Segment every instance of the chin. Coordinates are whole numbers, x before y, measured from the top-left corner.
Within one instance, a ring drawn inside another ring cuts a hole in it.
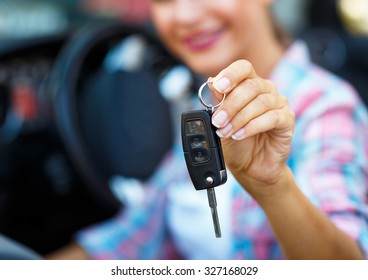
[[[233,48],[227,46],[225,47],[219,46],[205,51],[199,52],[190,52],[182,51],[177,53],[179,58],[180,58],[191,68],[194,73],[201,75],[214,77],[222,70],[234,62],[236,57],[238,57],[234,52]],[[229,50],[224,54],[224,49]]]
[[[204,58],[203,56],[198,56],[193,58],[187,59],[185,59],[186,63],[191,69],[194,73],[201,75],[207,76],[211,75],[215,75],[219,72],[217,70],[222,68],[218,66],[218,62],[217,62],[213,59]]]
[[[221,63],[217,61],[211,60],[211,62],[206,62],[198,60],[196,61],[188,62],[187,65],[191,68],[193,72],[200,75],[212,77],[216,76],[219,72],[229,65],[230,63]]]

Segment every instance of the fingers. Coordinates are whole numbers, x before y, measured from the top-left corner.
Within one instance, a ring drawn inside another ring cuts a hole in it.
[[[231,137],[236,140],[241,140],[259,133],[265,132],[269,130],[276,129],[289,126],[290,129],[293,125],[293,115],[289,109],[287,99],[278,93],[275,85],[271,81],[265,80],[257,76],[251,64],[243,59],[232,64],[221,72],[216,77],[211,79],[213,83],[212,87],[219,98],[219,93],[227,93],[226,97],[224,101],[212,117],[212,124],[218,128],[217,132],[220,137],[225,138]]]
[[[261,115],[251,120],[244,126],[238,130],[230,136],[235,140],[241,140],[269,131],[277,130],[281,130],[286,129],[284,130],[288,132],[293,131],[287,128],[293,128],[293,116],[287,106],[281,107],[283,108],[268,111]],[[284,136],[290,137],[290,134]]]
[[[255,78],[253,79],[246,79],[231,91],[226,97],[223,103],[214,114],[212,121],[216,127],[221,128],[227,125],[234,117],[237,114],[241,111],[246,112],[242,109],[250,103],[260,110],[269,110],[278,104],[273,96],[258,96],[265,93],[274,94],[277,92],[273,84],[269,81],[263,80],[259,78]]]
[[[252,100],[245,106],[239,110],[229,122],[229,123],[222,127],[218,129],[217,133],[220,137],[225,138],[230,137],[253,120],[267,113],[267,112],[280,109],[286,105],[287,101],[285,99],[272,94],[261,94]],[[240,138],[235,136],[237,140]]]
[[[219,73],[216,77],[210,79],[214,83],[209,87],[217,93],[217,97],[221,99],[218,94],[222,94],[230,92],[231,90],[243,81],[248,78],[256,78],[257,76],[252,65],[249,61],[243,60],[238,60],[230,65]]]

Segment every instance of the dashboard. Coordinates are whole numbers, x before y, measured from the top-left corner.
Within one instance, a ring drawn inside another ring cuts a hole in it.
[[[38,44],[23,42],[19,44],[25,49],[18,49],[7,46],[0,50],[1,65],[0,66],[0,126],[1,142],[10,142],[22,133],[38,130],[45,126],[45,119],[47,116],[45,89],[48,78],[52,70],[53,62],[59,50],[63,43],[63,39],[59,38],[52,38],[40,40]]]

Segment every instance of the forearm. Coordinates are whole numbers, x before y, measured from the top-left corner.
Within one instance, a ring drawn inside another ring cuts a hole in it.
[[[287,259],[362,259],[364,257],[357,243],[347,235],[336,227],[320,210],[315,207],[299,189],[295,182],[291,171],[287,168],[282,177],[275,185],[269,186],[261,186],[252,181],[252,185],[248,190],[258,202],[265,211],[274,233]],[[250,183],[240,176],[239,181],[245,185]]]
[[[44,257],[45,259],[52,260],[86,260],[90,259],[90,256],[88,256],[87,252],[84,251],[82,247],[75,243],[72,243],[60,249],[45,256]]]

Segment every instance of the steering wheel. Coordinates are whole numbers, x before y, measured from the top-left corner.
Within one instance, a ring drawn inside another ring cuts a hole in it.
[[[166,153],[172,147],[173,137],[169,104],[161,95],[158,88],[158,83],[161,75],[170,68],[178,64],[177,60],[170,56],[154,35],[147,27],[128,26],[114,22],[91,24],[79,30],[62,51],[56,62],[50,81],[50,89],[52,93],[52,109],[55,123],[69,155],[77,170],[85,181],[91,195],[106,209],[114,211],[121,207],[121,203],[113,194],[109,186],[109,179],[115,175],[142,180],[148,179],[154,172]],[[141,55],[141,66],[133,71],[121,69],[114,71],[107,71],[103,66],[106,61],[107,54],[125,39],[136,34],[144,40],[146,48]]]

